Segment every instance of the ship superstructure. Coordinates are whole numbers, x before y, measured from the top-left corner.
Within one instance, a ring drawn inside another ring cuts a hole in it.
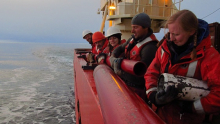
[[[180,9],[180,5],[182,0],[175,1],[171,0],[101,0],[101,6],[99,10],[103,15],[102,22],[100,30],[102,33],[106,21],[109,21],[109,27],[112,26],[116,26],[121,30],[122,34],[122,39],[128,39],[131,35],[131,21],[132,17],[139,13],[143,13],[142,12],[146,13],[150,16],[152,25],[151,28],[153,29],[154,33],[160,32],[160,28],[162,28],[164,23],[169,17]],[[178,8],[175,6],[178,5]]]

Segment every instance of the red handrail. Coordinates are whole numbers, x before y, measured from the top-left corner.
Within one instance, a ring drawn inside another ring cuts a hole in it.
[[[140,61],[129,60],[127,59],[123,59],[121,63],[121,69],[126,72],[137,76],[144,76],[145,73],[147,68],[146,64]],[[110,58],[109,55],[106,59],[106,64],[110,66],[111,66],[110,62]]]
[[[159,124],[164,123],[144,101],[128,88],[124,82],[113,72],[111,68],[104,64],[99,64],[95,69],[93,73],[99,100],[101,108],[101,112],[103,116],[104,122],[107,124],[121,124],[132,123],[141,124],[145,123],[154,124]]]

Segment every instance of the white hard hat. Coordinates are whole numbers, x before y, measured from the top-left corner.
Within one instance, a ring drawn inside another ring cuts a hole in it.
[[[92,32],[88,30],[84,30],[82,34],[83,39],[85,36],[86,35],[90,33],[92,33]]]
[[[117,27],[113,26],[111,27],[107,30],[107,36],[105,37],[109,37],[115,34],[121,34],[121,32]]]

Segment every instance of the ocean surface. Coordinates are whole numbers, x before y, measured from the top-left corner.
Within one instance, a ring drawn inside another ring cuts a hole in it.
[[[74,124],[75,122],[74,83],[73,74],[73,62],[74,48],[90,48],[90,44],[68,43],[30,43],[0,42],[0,124]]]

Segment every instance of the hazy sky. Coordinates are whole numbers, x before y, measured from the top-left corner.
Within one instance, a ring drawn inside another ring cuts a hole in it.
[[[92,32],[99,31],[101,24],[102,16],[97,14],[97,11],[100,6],[100,0],[0,0],[0,40],[9,41],[38,42],[85,42],[82,38],[82,32],[84,29],[88,29],[92,31]],[[188,9],[192,11],[196,14],[198,18],[202,18],[212,13],[213,14],[203,19],[209,23],[220,22],[220,10],[218,10],[220,7],[220,0],[184,0],[181,4],[181,9]],[[162,31],[158,36],[163,35]],[[214,13],[212,12],[217,11]]]

